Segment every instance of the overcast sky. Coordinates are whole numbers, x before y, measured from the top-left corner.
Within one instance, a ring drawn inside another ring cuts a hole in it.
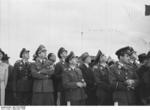
[[[31,52],[31,58],[37,48],[40,44],[44,44],[49,52],[57,53],[58,49],[62,46],[69,50],[69,51],[73,50],[77,55],[81,55],[82,52],[88,51],[91,55],[95,55],[100,48],[108,57],[109,55],[116,59],[114,54],[116,50],[124,46],[129,45],[133,46],[138,53],[145,52],[149,51],[150,47],[149,40],[150,42],[150,16],[145,17],[145,4],[150,4],[149,0],[0,0],[0,48],[7,52],[10,57],[10,62],[13,63],[19,58],[19,54],[22,48],[28,48]]]

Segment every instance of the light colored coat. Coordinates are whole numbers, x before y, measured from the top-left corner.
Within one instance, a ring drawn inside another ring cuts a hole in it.
[[[5,105],[5,89],[7,84],[8,76],[8,65],[4,63],[0,62],[0,105]]]

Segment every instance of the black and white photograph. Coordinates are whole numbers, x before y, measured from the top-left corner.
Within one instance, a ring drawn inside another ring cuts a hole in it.
[[[0,102],[1,110],[27,110],[34,109],[38,110],[43,109],[49,109],[54,110],[63,108],[64,110],[73,109],[69,107],[79,107],[75,110],[85,107],[84,109],[104,109],[103,107],[110,108],[111,110],[116,107],[127,107],[127,109],[133,106],[137,109],[149,106],[150,104],[150,0],[0,0]]]

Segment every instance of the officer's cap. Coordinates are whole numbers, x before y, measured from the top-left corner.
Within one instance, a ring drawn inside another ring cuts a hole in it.
[[[62,57],[59,55],[65,51],[66,53],[67,51],[65,48],[61,47],[58,51],[58,55],[57,53],[59,59],[60,58]]]
[[[42,52],[46,52],[47,51],[45,46],[44,45],[41,45],[37,48],[36,53],[37,57],[38,55],[38,54]]]
[[[81,60],[84,61],[85,61],[86,58],[90,56],[89,55],[88,52],[84,52],[80,57]]]
[[[117,50],[115,54],[119,57],[125,55],[123,54],[128,54],[130,56],[131,55],[133,51],[130,50],[132,49],[128,46],[126,47],[124,47],[118,50]]]
[[[27,53],[30,52],[30,51],[25,48],[23,48],[20,53],[20,58],[22,58],[22,55],[27,52]]]
[[[70,53],[65,60],[65,62],[69,63],[70,60],[74,58],[75,58],[77,57],[73,54],[75,53],[71,51]]]

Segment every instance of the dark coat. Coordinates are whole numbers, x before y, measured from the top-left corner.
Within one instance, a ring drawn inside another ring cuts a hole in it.
[[[31,67],[31,63],[29,62],[24,63],[22,60],[17,61],[14,65],[14,70],[13,68],[14,72],[14,82],[15,80],[14,85],[14,90],[18,92],[31,92],[32,90],[32,85],[33,81],[32,83]]]
[[[137,71],[139,78],[140,82],[139,87],[138,91],[139,89],[138,93],[138,97],[139,96],[141,101],[142,101],[143,104],[150,104],[150,67],[148,67],[144,65],[140,67]]]
[[[84,78],[87,85],[85,89],[85,91],[87,95],[88,96],[86,104],[87,103],[89,105],[96,105],[96,84],[95,80],[94,73],[92,70],[92,68],[88,67],[84,64],[82,64],[82,66],[81,64],[79,68],[81,69],[83,75],[83,79]]]
[[[67,67],[65,62],[58,62],[55,66],[54,78],[55,82],[56,90],[58,92],[63,91],[62,82],[62,75],[66,67]]]
[[[53,94],[54,90],[52,77],[54,73],[54,68],[48,60],[46,60],[43,62],[42,62],[39,60],[37,60],[37,61],[33,63],[31,67],[31,71],[33,79],[33,90],[32,105],[54,105],[54,96]]]
[[[87,96],[86,95],[84,89],[85,88],[80,88],[75,84],[78,82],[82,82],[83,80],[83,78],[81,70],[77,68],[74,70],[70,69],[72,68],[67,68],[64,72],[62,76],[63,88],[64,86],[65,92],[65,100],[68,101],[72,101],[70,102],[75,101],[85,100]]]
[[[5,94],[5,104],[8,105],[15,105],[15,100],[14,93],[13,82],[14,84],[14,79],[13,66],[11,65],[9,65],[9,66],[8,70],[9,68],[8,73],[8,80],[7,85],[5,91],[6,91]]]
[[[109,81],[109,67],[97,66],[98,67],[94,69],[96,83],[97,87],[96,91],[96,95],[98,98],[98,102],[97,100],[98,105],[111,105],[112,103],[112,88]]]
[[[31,71],[33,79],[33,92],[45,93],[46,92],[54,92],[53,83],[53,79],[52,81],[51,77],[54,73],[54,68],[51,68],[48,62],[46,61],[45,63],[39,62],[41,61],[37,61],[33,63],[31,67]]]
[[[11,91],[15,90],[13,89],[14,77],[13,66],[11,65],[9,65],[8,72],[8,80],[6,88],[6,90]]]
[[[120,106],[121,105],[135,105],[136,103],[135,88],[137,86],[138,82],[138,77],[136,73],[131,69],[130,65],[123,64],[125,65],[122,67],[118,66],[118,64],[114,64],[111,68],[110,72],[111,70],[111,72],[109,76],[109,79],[112,86],[114,90],[113,95],[113,100],[118,102]],[[132,79],[135,80],[134,89],[128,89],[126,83],[124,82],[128,79]]]

